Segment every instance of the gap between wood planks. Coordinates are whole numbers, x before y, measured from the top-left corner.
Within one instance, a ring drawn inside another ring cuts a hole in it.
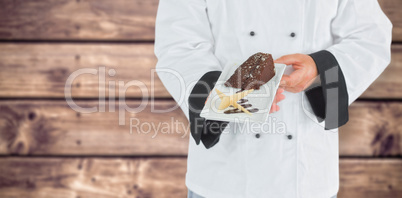
[[[98,39],[90,40],[78,40],[80,39],[73,40],[69,40],[67,39],[63,40],[57,39],[59,40],[51,40],[31,39],[14,39],[16,40],[10,39],[0,39],[0,43],[15,44],[29,44],[33,43],[44,44],[70,44],[68,43],[75,44],[85,43],[90,44],[153,44],[155,40],[120,40],[106,39],[96,40]],[[391,44],[394,45],[402,44],[402,41],[392,41]]]
[[[8,100],[13,101],[17,100],[24,101],[40,101],[44,100],[57,101],[61,101],[65,100],[65,98],[55,97],[6,97],[2,96],[1,98],[0,96],[0,101],[6,101]],[[359,98],[353,103],[358,102],[402,102],[402,98]],[[161,97],[153,98],[153,99],[149,97],[147,98],[131,97],[125,97],[125,100],[132,101],[139,101],[145,99],[149,102],[153,101],[174,101],[174,99],[170,97]],[[100,99],[97,97],[90,97],[86,98],[82,97],[76,98],[71,98],[75,101],[96,101]],[[119,101],[119,97],[116,96],[114,99],[116,103],[117,102]],[[110,101],[109,100],[108,96],[102,100],[108,101]]]
[[[105,39],[99,40],[71,40],[51,40],[27,39],[18,39],[14,40],[10,39],[11,40],[4,39],[0,39],[0,43],[13,44],[64,44],[113,44],[153,44],[155,40],[114,40],[110,39],[110,40]]]
[[[9,155],[0,155],[0,161],[1,159],[10,158],[88,158],[109,159],[148,159],[153,158],[151,159],[180,158],[178,159],[184,158],[182,159],[187,158],[188,155],[18,155],[13,154]],[[377,156],[339,156],[340,160],[344,159],[351,160],[402,160],[402,156],[389,156],[385,157]]]

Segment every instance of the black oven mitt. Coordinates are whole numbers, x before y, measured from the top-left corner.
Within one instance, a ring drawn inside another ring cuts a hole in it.
[[[210,71],[202,76],[193,88],[188,100],[189,104],[189,118],[191,134],[196,142],[197,146],[201,141],[207,149],[212,147],[218,143],[220,136],[222,132],[225,128],[229,122],[213,120],[207,120],[199,116],[205,104],[205,102],[208,97],[209,93],[213,90],[214,86],[220,75],[222,71]]]

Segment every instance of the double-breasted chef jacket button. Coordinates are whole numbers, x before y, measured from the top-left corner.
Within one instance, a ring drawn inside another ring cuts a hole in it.
[[[253,32],[252,30],[250,33],[250,36],[254,36],[255,34],[254,30]]]
[[[287,135],[287,137],[290,141],[293,137],[292,135]]]
[[[256,138],[260,138],[260,134],[258,132],[255,136]]]
[[[293,31],[290,35],[291,37],[295,37],[296,35]]]

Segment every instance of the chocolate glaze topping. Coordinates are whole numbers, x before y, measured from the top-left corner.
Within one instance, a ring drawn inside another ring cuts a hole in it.
[[[242,90],[256,89],[258,90],[262,85],[266,83],[275,76],[275,72],[273,59],[271,54],[259,52],[249,57],[242,65],[237,68],[232,76],[225,82],[225,86],[228,87],[240,88]]]
[[[241,106],[245,108],[251,113],[259,112],[257,111],[260,109],[256,108],[250,108],[252,109],[248,108],[253,106],[251,104],[247,104],[248,100],[249,99],[240,99],[237,103],[241,105]],[[234,108],[229,109],[223,112],[226,114],[240,113],[244,112],[238,109],[233,107]]]

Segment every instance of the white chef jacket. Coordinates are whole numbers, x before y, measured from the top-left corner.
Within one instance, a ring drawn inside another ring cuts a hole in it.
[[[189,117],[187,99],[193,86],[201,76],[210,71],[221,71],[226,67],[241,63],[257,51],[271,53],[275,59],[283,55],[298,53],[308,54],[325,49],[334,55],[344,75],[350,104],[377,78],[390,62],[391,24],[380,8],[377,0],[283,0],[279,1],[269,0],[160,0],[156,20],[155,51],[158,61],[156,68],[158,75],[168,91],[180,106],[187,118]],[[306,101],[304,92],[296,93],[284,92],[286,98],[279,103],[280,111],[270,114],[271,127],[259,129],[259,139],[246,128],[234,127],[241,126],[231,122],[221,135],[218,143],[208,150],[201,144],[197,145],[190,135],[186,179],[186,186],[196,193],[207,198],[326,198],[336,194],[339,187],[339,170],[338,136],[337,129],[330,131],[325,129],[303,109]],[[276,123],[286,123],[286,133],[274,133],[278,130],[273,126],[272,119]]]

